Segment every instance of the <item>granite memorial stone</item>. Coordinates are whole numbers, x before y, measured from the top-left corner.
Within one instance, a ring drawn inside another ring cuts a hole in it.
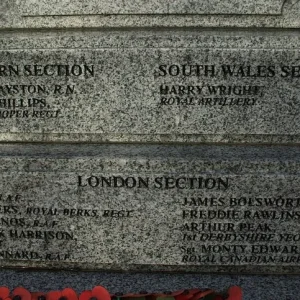
[[[0,258],[2,266],[96,269],[204,272],[254,272],[297,273],[300,265],[300,236],[299,232],[300,202],[299,149],[282,147],[275,148],[269,147],[203,146],[71,145],[52,146],[26,145],[18,148],[14,145],[1,145],[0,159],[1,243]]]
[[[40,32],[16,31],[3,32],[0,38],[1,48],[0,81],[0,141],[93,142],[191,142],[288,143],[300,143],[300,126],[298,120],[300,116],[299,98],[300,68],[299,60],[300,38],[294,31],[242,30],[155,30],[151,31],[140,28],[129,30],[73,30]],[[77,21],[87,17],[99,17],[98,22],[109,15],[133,21],[136,16],[147,19],[151,14],[152,26],[160,26],[158,21],[168,16],[180,21],[183,16],[199,17],[199,26],[212,26],[200,18],[206,17],[219,22],[219,26],[226,26],[220,16],[232,20],[233,24],[242,16],[251,18],[253,27],[265,17],[280,21],[299,9],[299,1],[219,1],[215,0],[197,1],[145,1],[145,5],[137,5],[137,1],[84,1],[35,1],[28,0],[19,5],[11,27],[31,28],[47,24],[48,20],[66,20],[73,16]],[[13,1],[7,5],[7,15],[19,2]],[[276,26],[268,19],[264,19],[271,26]],[[4,21],[2,27],[9,26]],[[3,15],[3,20],[7,20],[7,16]],[[290,27],[277,23],[282,27]]]
[[[291,0],[205,1],[188,0],[112,1],[2,0],[0,4],[0,143],[0,259],[2,267],[98,270],[298,274],[300,262],[300,237],[299,233],[300,203],[299,151],[300,135],[300,1]],[[23,142],[18,144],[5,145],[5,142]],[[53,145],[57,142],[76,144]]]

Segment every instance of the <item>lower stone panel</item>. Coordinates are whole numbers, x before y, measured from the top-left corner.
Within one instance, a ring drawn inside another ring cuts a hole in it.
[[[262,273],[299,273],[300,259],[300,175],[300,151],[299,147],[236,146],[79,145],[27,145],[12,144],[0,146],[0,258],[2,267],[102,270],[187,272]]]

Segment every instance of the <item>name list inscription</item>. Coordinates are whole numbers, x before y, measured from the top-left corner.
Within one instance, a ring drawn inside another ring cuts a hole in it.
[[[237,65],[225,64],[221,65],[181,64],[161,64],[154,71],[154,79],[161,81],[156,90],[156,94],[160,95],[156,104],[161,107],[168,106],[193,106],[206,107],[257,106],[264,105],[260,100],[264,99],[265,93],[268,89],[267,85],[247,84],[231,84],[240,80],[253,80],[277,78],[296,80],[300,78],[300,65],[247,65],[243,64]],[[39,65],[26,64],[28,65],[0,65],[0,79],[2,83],[0,87],[0,119],[15,118],[28,118],[37,119],[58,118],[65,114],[60,103],[77,94],[84,96],[84,92],[80,90],[80,84],[60,84],[70,78],[78,78],[87,82],[96,78],[97,66],[84,64],[78,65],[55,64]],[[26,78],[37,82],[39,77],[44,81],[48,78],[54,78],[62,81],[55,84],[24,84],[15,81]],[[186,84],[162,83],[171,80],[180,80],[188,83]],[[225,81],[230,83],[214,84],[215,80]],[[202,84],[188,84],[189,79],[193,82],[198,81]],[[62,101],[52,101],[58,97]],[[93,103],[85,103],[92,107]],[[4,80],[8,84],[3,84]]]
[[[159,92],[161,96],[160,101],[160,105],[175,106],[214,106],[218,107],[229,106],[249,106],[260,105],[259,101],[264,95],[267,86],[263,85],[228,85],[222,84],[212,85],[208,84],[200,85],[171,85],[163,84],[159,86]],[[219,66],[213,65],[180,65],[175,64],[171,65],[160,65],[158,69],[155,73],[155,76],[163,78],[188,78],[195,77],[208,79],[211,78],[223,78],[227,80],[231,78],[249,79],[270,78],[278,77],[281,78],[300,78],[300,65],[295,65],[291,66],[285,65],[276,67],[275,65],[270,66],[264,65],[253,66],[249,65],[223,65]]]
[[[92,264],[97,261],[106,264],[113,263],[119,259],[118,251],[126,251],[134,247],[135,255],[126,257],[125,261],[135,264],[182,265],[191,266],[216,265],[232,266],[245,265],[291,265],[300,263],[300,236],[297,224],[300,219],[300,197],[279,195],[270,191],[262,197],[257,190],[257,195],[245,191],[245,196],[235,189],[236,184],[240,184],[246,179],[241,176],[174,176],[158,175],[153,177],[143,176],[127,176],[119,174],[85,174],[69,175],[67,182],[72,178],[71,189],[64,195],[66,188],[60,179],[61,190],[56,192],[65,199],[61,202],[54,201],[57,195],[51,200],[52,190],[51,186],[58,186],[53,177],[53,182],[44,184],[51,188],[47,191],[48,199],[39,198],[35,201],[25,194],[2,193],[0,197],[0,259],[9,264],[10,261],[23,261],[25,266],[36,261],[45,262],[61,262],[77,264],[81,261]],[[166,255],[160,245],[161,239],[170,252]],[[147,252],[149,246],[158,252],[153,256]],[[147,235],[147,242],[139,244],[139,248],[135,248],[137,241],[142,241]],[[133,231],[137,240],[131,240]],[[110,240],[113,235],[117,242]],[[107,253],[112,255],[109,259]]]
[[[231,140],[239,139],[241,135],[248,140],[256,139],[265,141],[263,135],[272,136],[272,141],[294,140],[300,132],[300,126],[295,117],[300,114],[297,104],[300,75],[300,68],[294,51],[227,49],[197,49],[147,48],[139,49],[100,48],[96,49],[60,50],[8,51],[4,53],[0,68],[0,140],[55,141],[103,141],[122,141],[127,142],[132,140],[147,141],[159,141],[163,138],[169,141],[181,141],[186,138],[192,142],[210,141]]]
[[[51,118],[58,118],[62,112],[60,108],[52,109],[53,105],[52,106],[46,96],[53,95],[64,96],[74,94],[76,86],[67,84],[66,85],[58,84],[54,84],[50,86],[43,84],[10,84],[0,85],[0,94],[3,98],[0,98],[0,118],[40,118],[44,119]],[[94,65],[65,65],[61,64],[43,65],[27,65],[0,65],[0,78],[8,78],[23,77],[27,78],[50,77],[59,78],[78,77],[85,78],[94,77]]]

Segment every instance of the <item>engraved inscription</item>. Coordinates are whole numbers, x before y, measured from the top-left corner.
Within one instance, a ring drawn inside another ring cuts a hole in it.
[[[52,50],[25,52],[3,52],[3,61],[0,66],[0,139],[7,139],[9,133],[13,139],[18,133],[22,139],[24,134],[43,135],[43,140],[68,139],[74,134],[80,134],[82,140],[91,138],[95,141],[114,139],[113,135],[125,140],[135,136],[160,140],[161,136],[169,135],[172,141],[176,141],[182,133],[187,137],[206,140],[209,135],[224,135],[228,137],[242,135],[272,135],[273,142],[277,137],[289,136],[295,141],[295,136],[300,134],[300,125],[297,118],[300,114],[297,104],[299,96],[300,67],[298,61],[299,51],[254,50],[248,51],[234,50],[179,49],[175,51],[171,49],[101,50],[59,51]],[[146,55],[149,59],[146,64],[136,63],[137,59]],[[268,58],[262,61],[260,57],[268,52]],[[39,63],[33,63],[38,59]]]
[[[23,267],[38,262],[46,262],[66,263],[81,267],[94,269],[101,265],[107,267],[111,264],[183,266],[188,270],[190,266],[240,266],[244,265],[261,266],[283,265],[292,266],[300,263],[300,238],[298,222],[300,218],[299,180],[296,176],[258,175],[181,175],[151,174],[141,173],[137,175],[106,173],[81,172],[77,173],[59,173],[55,175],[29,174],[25,176],[29,186],[38,179],[40,187],[31,189],[18,193],[11,192],[12,187],[18,189],[19,184],[14,183],[11,176],[5,177],[0,198],[0,260],[9,266],[11,261],[19,261]]]
[[[11,51],[3,52],[3,61],[0,66],[0,140],[17,139],[52,141],[56,140],[77,141],[78,135],[82,141],[128,141],[137,139],[141,141],[182,141],[182,135],[193,142],[210,141],[220,141],[220,137],[227,139],[240,140],[240,136],[246,142],[254,136],[261,141],[265,140],[263,136],[272,136],[272,143],[285,139],[297,142],[300,135],[300,123],[296,121],[300,114],[298,105],[299,95],[300,66],[298,62],[299,51],[282,50],[198,49],[142,49],[116,49],[84,50],[53,50]],[[145,57],[149,58],[143,63],[139,60]]]
[[[66,96],[74,94],[76,86],[71,84],[55,84],[51,85],[39,84],[13,84],[9,83],[4,85],[0,85],[0,108],[0,118],[4,119],[11,118],[30,118],[39,119],[58,118],[62,111],[58,108],[53,109],[53,105],[49,104],[47,97],[50,95],[57,96]],[[59,64],[37,65],[31,65],[0,65],[0,78],[11,78],[18,77],[31,78],[46,77],[58,78],[63,81],[63,78],[76,77],[87,79],[90,77],[94,77],[94,65],[63,65]]]
[[[300,217],[300,198],[285,198],[280,196],[267,198],[257,197],[243,197],[239,198],[231,197],[229,199],[212,197],[210,198],[184,198],[182,205],[182,217],[185,223],[182,228],[183,234],[182,240],[190,245],[188,248],[184,245],[182,249],[183,254],[182,261],[188,263],[208,263],[255,264],[267,264],[300,263],[300,247],[298,243],[300,239],[299,233],[292,233],[287,230],[288,226],[287,224],[298,221]],[[284,224],[280,230],[278,230],[277,222]]]
[[[267,88],[266,86],[252,85],[209,85],[177,85],[163,84],[159,86],[159,92],[161,96],[160,101],[160,105],[175,106],[236,106],[249,106],[258,105],[260,100],[264,96],[264,92]],[[277,76],[283,78],[300,78],[300,65],[294,65],[291,66],[283,65],[277,68],[275,65],[260,65],[256,66],[250,65],[224,65],[219,66],[213,65],[160,65],[154,76],[165,78],[183,78],[196,77],[208,79],[210,78],[221,77],[228,80],[236,78],[273,78]]]

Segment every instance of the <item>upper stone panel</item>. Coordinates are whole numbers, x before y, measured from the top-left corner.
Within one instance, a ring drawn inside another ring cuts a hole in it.
[[[245,28],[253,27],[258,28],[300,28],[300,0],[250,0],[246,1],[238,0],[149,0],[129,0],[125,1],[119,0],[110,1],[106,0],[60,0],[0,0],[0,29],[37,28],[87,28],[150,27],[159,27],[163,28],[172,27],[203,27],[214,28],[218,27]]]
[[[130,30],[58,31],[22,32],[14,31],[4,32],[0,38],[0,141],[47,142],[129,142],[222,143],[237,143],[300,144],[300,64],[300,37],[296,31],[279,31],[275,34],[257,31],[193,30],[173,30],[168,31]]]
[[[21,6],[22,14],[26,16],[39,16],[44,15],[49,16],[58,15],[87,15],[120,14],[197,14],[230,14],[247,15],[251,14],[266,15],[277,15],[281,14],[282,8],[285,0],[249,0],[245,1],[239,0],[154,0],[116,0],[112,1],[106,0],[90,0],[86,1],[78,0],[67,0],[63,1],[59,0],[24,0]]]

